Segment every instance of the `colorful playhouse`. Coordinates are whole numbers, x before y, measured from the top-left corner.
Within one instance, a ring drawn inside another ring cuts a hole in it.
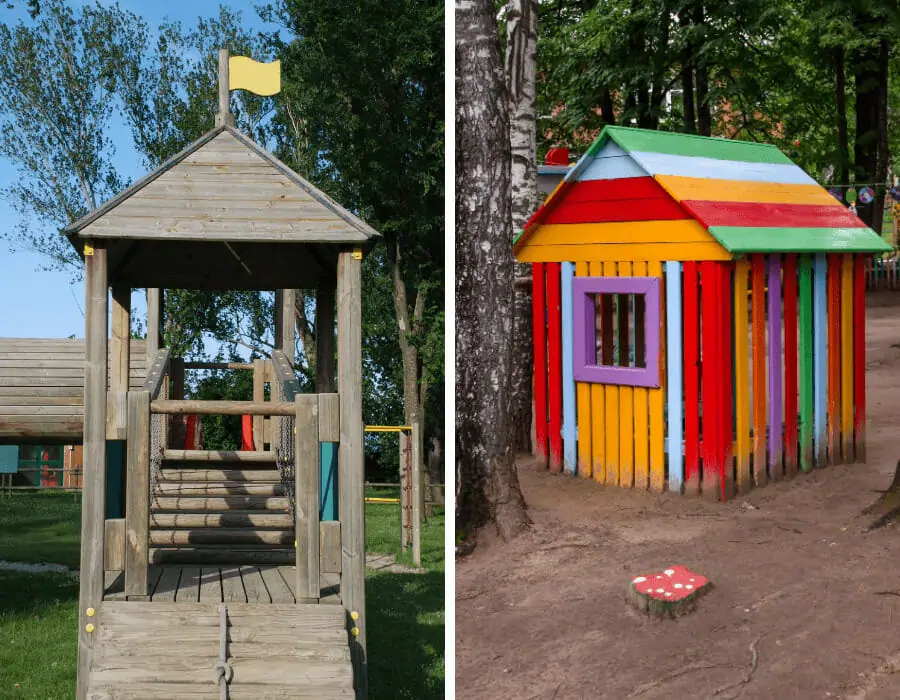
[[[631,489],[702,493],[723,500],[752,488],[830,463],[862,462],[865,457],[865,268],[867,257],[891,248],[774,146],[620,127],[607,127],[528,223],[513,245],[516,259],[533,265],[536,448],[552,469]]]

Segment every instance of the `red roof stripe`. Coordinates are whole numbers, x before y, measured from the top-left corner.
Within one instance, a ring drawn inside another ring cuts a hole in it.
[[[679,204],[670,199],[655,199],[651,198],[614,201],[597,201],[573,202],[570,197],[552,212],[543,223],[548,224],[567,224],[674,220],[682,220],[691,218]]]
[[[587,180],[574,182],[566,197],[569,202],[609,201],[628,199],[669,199],[670,195],[666,191],[654,178],[649,177],[625,178],[602,180]]]
[[[823,228],[866,228],[862,221],[837,202],[833,205],[816,205],[798,204],[731,202],[700,200],[685,200],[680,203],[701,223],[708,228],[712,226],[792,228],[800,227]]]

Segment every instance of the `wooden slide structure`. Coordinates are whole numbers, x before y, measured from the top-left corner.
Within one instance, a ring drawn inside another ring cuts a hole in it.
[[[85,263],[85,341],[3,341],[0,351],[0,439],[9,443],[83,440],[83,484],[76,700],[355,698],[367,697],[361,327],[361,264],[379,234],[237,130],[228,109],[228,55],[220,51],[220,103],[215,128],[135,184],[63,231]],[[183,398],[185,364],[161,345],[165,289],[275,291],[275,349],[251,401],[190,401]],[[178,431],[187,415],[254,416],[254,450],[228,453],[186,449]],[[315,290],[317,337],[315,393],[301,393],[294,371],[296,289]],[[107,466],[116,449],[125,466],[124,519],[107,517]],[[335,454],[337,514],[320,518],[321,453]],[[130,340],[132,290],[148,289],[147,341]]]

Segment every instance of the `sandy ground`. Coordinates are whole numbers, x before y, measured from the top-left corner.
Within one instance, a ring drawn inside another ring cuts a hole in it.
[[[723,505],[670,495],[659,496],[607,488],[573,478],[538,472],[530,462],[520,464],[520,478],[534,524],[533,531],[508,544],[483,540],[473,554],[456,562],[457,696],[460,700],[677,699],[690,698],[897,700],[900,696],[900,526],[863,533],[870,520],[859,514],[890,482],[900,449],[900,378],[900,295],[872,297],[868,314],[868,463],[824,468],[753,492]],[[676,620],[654,621],[626,605],[625,594],[630,577],[680,563],[710,578],[715,586],[693,614]]]

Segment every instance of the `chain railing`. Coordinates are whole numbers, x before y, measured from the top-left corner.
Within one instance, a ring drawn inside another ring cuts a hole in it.
[[[296,517],[295,472],[294,438],[295,432],[295,418],[291,416],[272,416],[275,438],[273,446],[276,458],[276,465],[278,469],[281,482],[288,497],[291,516],[292,520]],[[282,381],[272,381],[271,386],[273,399],[280,402],[287,401]]]

